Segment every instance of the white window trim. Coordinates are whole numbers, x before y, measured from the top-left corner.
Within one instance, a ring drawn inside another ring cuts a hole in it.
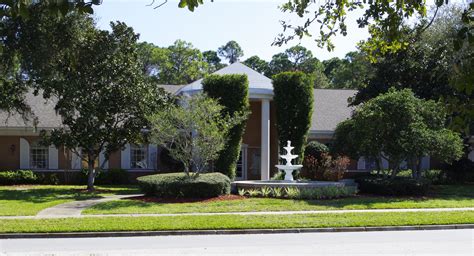
[[[38,141],[35,141],[31,143],[29,149],[29,163],[30,169],[39,170],[45,169],[49,169],[50,163],[50,151],[48,146],[42,146],[41,144],[40,146]],[[35,148],[38,149],[43,150],[46,152],[45,159],[44,159],[46,162],[45,168],[34,168],[33,161],[34,160],[33,155],[33,151]]]

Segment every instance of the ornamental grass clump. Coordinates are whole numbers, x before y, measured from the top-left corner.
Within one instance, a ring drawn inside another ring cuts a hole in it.
[[[248,189],[242,188],[238,189],[238,193],[242,196],[255,197],[266,197],[286,199],[305,200],[325,199],[329,199],[354,196],[358,192],[356,186],[324,186],[326,187],[310,188],[284,187],[268,187],[254,188]]]

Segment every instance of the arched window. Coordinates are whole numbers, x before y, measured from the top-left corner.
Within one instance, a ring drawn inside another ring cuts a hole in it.
[[[36,142],[31,143],[30,150],[30,168],[33,169],[48,169],[49,165],[48,161],[49,157],[48,148],[47,146],[40,145],[38,141],[34,141]]]

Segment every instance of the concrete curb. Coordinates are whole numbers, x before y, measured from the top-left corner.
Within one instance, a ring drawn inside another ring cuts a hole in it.
[[[109,232],[81,232],[59,233],[0,233],[0,239],[21,239],[44,238],[86,238],[109,237],[129,237],[152,236],[172,236],[195,235],[227,235],[250,234],[287,234],[310,233],[346,232],[361,232],[384,231],[411,231],[434,230],[472,229],[474,229],[474,224],[456,224],[454,225],[432,225],[410,226],[392,226],[370,227],[347,227],[325,228],[313,228],[277,229],[252,229],[230,230],[187,230],[165,231],[131,231]]]

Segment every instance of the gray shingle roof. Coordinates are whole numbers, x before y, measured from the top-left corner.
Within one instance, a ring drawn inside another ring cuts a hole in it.
[[[249,89],[252,93],[252,90],[264,89],[265,90],[273,90],[273,87],[271,79],[261,74],[247,66],[239,62],[236,62],[213,73],[214,74],[218,74],[222,75],[227,74],[243,74],[247,75],[249,83]],[[202,80],[204,79],[199,79],[182,88],[181,92],[187,92],[191,91],[202,90]]]
[[[355,95],[356,90],[342,90],[320,89],[314,89],[314,109],[312,119],[311,132],[323,132],[334,131],[338,123],[350,117],[353,108],[348,107],[347,99]],[[43,100],[42,95],[34,96],[31,92],[26,94],[26,101],[31,107],[33,112],[38,120],[37,128],[49,128],[60,127],[62,123],[60,117],[55,112],[54,107],[55,105],[54,100]],[[0,111],[0,128],[6,127],[11,128],[18,128],[33,127],[32,120],[24,121],[22,117],[18,114],[13,113],[10,115],[4,111]],[[170,85],[159,85],[170,93],[175,93],[184,86]]]
[[[334,131],[338,123],[345,120],[349,118],[353,109],[352,107],[348,107],[348,98],[354,96],[357,91],[355,90],[319,89],[315,89],[314,92],[314,110],[313,110],[311,130],[313,132],[317,132]]]
[[[37,96],[33,95],[32,90],[25,95],[25,100],[30,107],[33,113],[37,118],[38,122],[36,127],[43,128],[49,128],[60,127],[62,123],[60,117],[56,113],[54,109],[55,103],[53,99],[45,100],[41,94]],[[19,114],[15,113],[10,114],[5,111],[0,111],[0,127],[16,128],[33,127],[33,119],[25,120]]]
[[[186,85],[159,85],[157,86],[162,88],[167,92],[171,94],[174,94],[179,90],[185,86]]]

